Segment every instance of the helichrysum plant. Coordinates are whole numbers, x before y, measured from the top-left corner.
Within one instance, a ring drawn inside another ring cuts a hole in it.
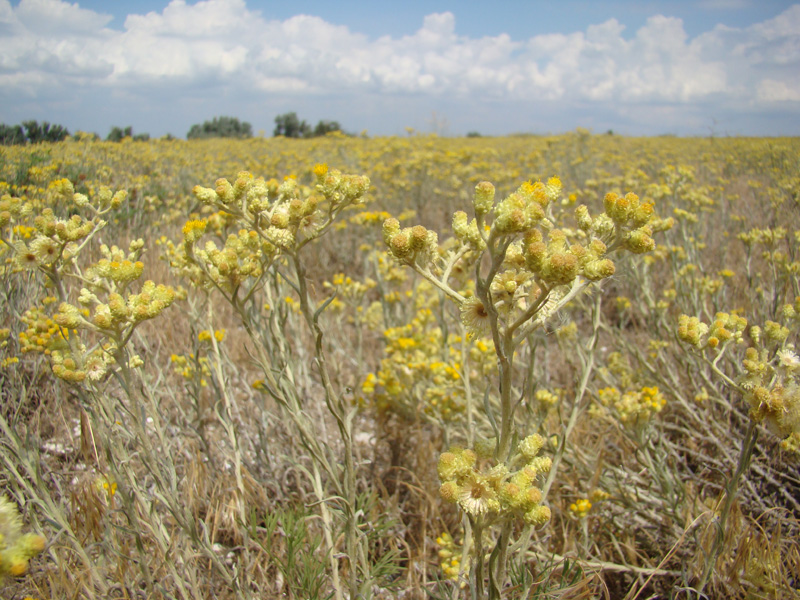
[[[332,295],[318,308],[311,296],[303,249],[331,229],[342,211],[362,203],[370,185],[368,177],[342,173],[321,163],[313,168],[314,187],[302,186],[291,176],[280,183],[240,172],[232,183],[224,178],[216,180],[214,189],[196,185],[192,192],[198,200],[213,210],[217,228],[209,219],[193,219],[185,222],[182,243],[169,246],[170,263],[200,289],[216,291],[231,304],[255,345],[256,357],[265,377],[256,384],[271,395],[286,410],[307,450],[313,458],[311,479],[319,499],[332,574],[332,583],[338,597],[342,597],[338,561],[333,552],[335,530],[319,473],[326,472],[344,503],[346,553],[349,560],[349,591],[354,598],[363,586],[370,587],[370,571],[363,546],[367,541],[358,534],[356,507],[356,476],[353,455],[352,412],[340,390],[335,389],[327,364],[320,315],[336,298]],[[332,448],[326,447],[306,413],[293,381],[289,387],[276,371],[275,358],[284,362],[284,377],[290,370],[286,338],[268,326],[262,328],[264,307],[276,302],[273,296],[284,293],[291,290],[284,302],[298,312],[315,338],[315,356],[326,405],[337,426],[344,452],[344,468],[340,469]],[[334,277],[333,289],[341,288],[344,300],[361,294],[350,279]],[[209,234],[213,228],[225,238],[220,245]]]
[[[677,338],[696,352],[718,378],[743,398],[748,403],[750,420],[741,448],[738,464],[725,487],[725,496],[719,516],[719,523],[698,587],[701,592],[710,579],[723,546],[725,529],[742,475],[749,469],[758,435],[758,425],[763,424],[781,439],[781,446],[785,451],[800,452],[800,359],[795,351],[800,321],[800,296],[792,303],[784,304],[780,309],[781,322],[767,320],[763,326],[753,325],[748,328],[747,319],[732,313],[719,312],[710,324],[695,316],[680,315]],[[736,373],[727,372],[720,367],[720,362],[726,354],[734,356]]]
[[[107,223],[102,217],[119,208],[126,201],[127,193],[123,191],[114,193],[107,187],[100,188],[92,199],[81,193],[76,193],[70,180],[62,179],[50,183],[49,192],[55,200],[82,211],[92,213],[92,219],[75,214],[67,219],[58,218],[49,207],[33,218],[35,234],[30,242],[3,240],[14,248],[17,268],[35,270],[43,274],[55,293],[48,304],[29,308],[21,319],[28,327],[20,336],[22,352],[40,352],[50,357],[53,374],[72,384],[96,384],[107,377],[111,364],[128,368],[142,366],[141,358],[127,352],[126,347],[138,325],[157,316],[175,300],[175,291],[170,287],[146,280],[136,292],[134,287],[143,274],[144,264],[139,259],[144,249],[144,241],[140,239],[132,241],[127,252],[102,244],[99,249],[103,257],[87,266],[79,263],[77,256]],[[30,215],[31,209],[17,203],[12,198],[7,200],[9,218]],[[76,284],[80,290],[77,299],[71,293]]]
[[[497,414],[488,415],[494,433],[470,432],[476,439],[476,448],[452,448],[439,459],[440,493],[446,501],[457,504],[466,516],[476,548],[470,577],[474,593],[483,597],[486,574],[483,547],[484,534],[494,525],[500,529],[488,567],[490,597],[498,597],[504,584],[506,553],[515,521],[541,527],[551,516],[537,480],[551,469],[552,459],[539,455],[544,440],[537,432],[518,432],[515,417],[520,391],[515,385],[514,363],[517,352],[531,334],[593,284],[613,276],[616,266],[611,257],[623,251],[640,255],[655,249],[654,233],[672,226],[670,221],[656,218],[653,203],[641,201],[634,193],[605,195],[603,212],[593,216],[586,205],[576,207],[570,224],[560,204],[562,183],[556,176],[545,182],[525,183],[501,201],[495,201],[495,188],[490,182],[477,183],[473,200],[473,219],[461,210],[453,215],[452,230],[455,242],[440,246],[438,234],[420,225],[402,228],[397,220],[389,217],[383,224],[383,239],[392,257],[413,269],[454,302],[469,336],[490,336],[498,363]]]
[[[714,321],[708,324],[695,317],[683,315],[679,319],[678,338],[697,351],[723,381],[738,391],[748,404],[750,417],[756,423],[763,423],[782,440],[780,445],[787,450],[796,451],[800,450],[800,386],[798,380],[800,373],[800,359],[795,351],[800,311],[800,297],[793,303],[784,305],[781,310],[781,322],[768,321],[762,326],[755,325],[749,327],[746,319],[735,314],[718,312]],[[746,347],[739,359],[738,373],[726,373],[717,366],[724,355],[730,353],[741,355],[741,348]],[[749,335],[749,345],[745,336],[746,330]]]

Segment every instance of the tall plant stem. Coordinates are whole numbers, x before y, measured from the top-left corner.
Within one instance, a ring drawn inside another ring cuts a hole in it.
[[[701,580],[697,588],[698,594],[702,594],[711,577],[724,545],[725,529],[736,495],[742,475],[749,467],[758,436],[758,425],[750,419],[740,453],[737,467],[725,487],[725,497],[719,517],[714,522],[716,529],[713,545],[707,560]]]
[[[329,411],[336,421],[344,448],[344,457],[345,533],[349,570],[350,598],[356,598],[358,594],[358,541],[356,515],[356,488],[351,425],[353,412],[349,414],[340,395],[334,391],[323,348],[323,331],[319,324],[319,317],[324,306],[313,313],[306,281],[306,272],[303,264],[296,255],[293,259],[297,280],[301,310],[305,320],[315,336],[315,357],[324,389],[325,401]]]

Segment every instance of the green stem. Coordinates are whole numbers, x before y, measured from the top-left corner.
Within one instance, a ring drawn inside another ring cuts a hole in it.
[[[484,554],[482,537],[483,527],[481,523],[475,522],[473,525],[473,538],[475,545],[475,566],[472,573],[473,579],[473,584],[472,588],[475,592],[475,598],[484,598]]]

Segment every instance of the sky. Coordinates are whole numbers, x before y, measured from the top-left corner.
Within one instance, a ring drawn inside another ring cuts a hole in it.
[[[610,130],[627,135],[800,135],[800,3],[774,0],[594,0],[461,2],[406,0],[398,2],[309,0],[274,2],[262,0],[0,0],[0,123],[15,124],[32,118],[106,136],[112,126],[132,127],[135,133],[184,137],[191,126],[224,114],[251,123],[255,133],[272,134],[275,116],[294,111],[313,126],[318,120],[337,120],[347,132],[405,136],[406,128],[443,135],[537,133],[559,133],[581,127],[600,133]]]

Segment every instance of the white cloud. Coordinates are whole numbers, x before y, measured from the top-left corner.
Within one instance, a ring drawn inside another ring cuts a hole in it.
[[[127,16],[122,32],[106,27],[112,18],[61,0],[22,0],[15,8],[6,0],[0,0],[0,89],[7,102],[21,94],[34,97],[79,84],[84,89],[153,89],[199,99],[212,87],[228,95],[331,94],[417,95],[450,100],[587,103],[622,112],[644,104],[687,105],[712,101],[752,111],[756,107],[800,100],[796,77],[800,69],[800,4],[791,7],[777,17],[742,29],[720,26],[690,39],[680,19],[655,14],[637,31],[628,32],[616,18],[575,32],[538,35],[526,40],[512,40],[508,35],[474,38],[457,35],[452,12],[427,15],[416,33],[398,38],[386,36],[374,39],[311,15],[298,15],[283,21],[271,20],[247,8],[246,0],[204,0],[189,5],[183,0],[173,0],[160,12]],[[709,3],[723,9],[737,4],[736,0],[716,0]]]
[[[45,35],[70,36],[93,32],[104,27],[112,20],[112,16],[80,8],[78,4],[72,4],[56,0],[22,0],[14,13],[17,20],[29,31]],[[7,11],[1,8],[3,14]]]
[[[757,91],[757,98],[766,102],[800,102],[800,86],[796,83],[791,85],[785,81],[777,81],[770,79],[765,79],[760,85]]]

